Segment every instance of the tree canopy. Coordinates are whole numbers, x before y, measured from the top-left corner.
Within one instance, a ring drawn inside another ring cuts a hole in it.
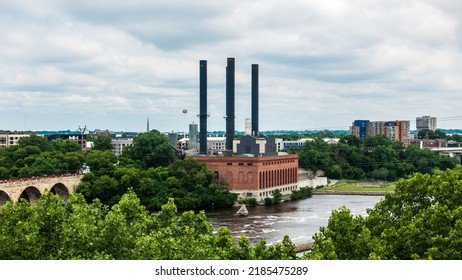
[[[167,137],[156,130],[151,130],[151,131],[139,134],[135,137],[133,141],[133,145],[125,148],[123,152],[122,156],[132,160],[140,162],[146,168],[162,166],[166,166],[173,162],[175,158],[174,150],[172,146],[169,142]]]
[[[220,188],[214,178],[213,172],[207,169],[205,165],[199,163],[191,158],[183,160],[178,160],[167,166],[152,167],[147,169],[144,169],[129,165],[118,165],[116,166],[109,161],[103,161],[108,164],[94,171],[90,164],[92,172],[85,174],[81,184],[79,186],[77,191],[83,194],[89,203],[95,199],[97,199],[106,204],[113,205],[121,198],[124,193],[131,189],[140,197],[142,204],[150,210],[159,210],[163,204],[167,203],[169,198],[174,198],[179,209],[195,209],[217,207],[230,207],[236,199],[236,195],[232,194],[228,190]],[[102,156],[95,158],[101,160]],[[98,153],[104,153],[99,150]]]
[[[20,139],[18,145],[2,148],[0,150],[0,179],[22,178],[27,177],[48,175],[57,174],[74,173],[78,172],[82,169],[82,165],[84,161],[84,155],[79,144],[74,141],[67,141],[60,139],[50,141],[46,138],[35,135],[28,137],[24,137]]]
[[[351,135],[341,137],[339,143],[334,145],[325,143],[321,138],[317,138],[313,141],[308,141],[300,148],[291,148],[289,152],[294,153],[298,153],[300,167],[313,170],[324,170],[327,177],[338,179],[369,179],[393,181],[406,176],[415,172],[430,173],[437,169],[443,170],[457,166],[460,162],[455,158],[450,158],[446,156],[441,156],[432,152],[428,149],[421,149],[416,145],[412,145],[406,148],[399,142],[392,142],[384,136],[380,136],[368,137],[363,140]]]
[[[181,160],[175,158],[175,151],[166,136],[155,130],[140,134],[134,138],[133,146],[127,147],[118,159],[111,151],[92,150],[88,154],[86,160],[91,172],[85,175],[77,191],[83,194],[88,202],[98,199],[103,203],[111,206],[117,203],[130,188],[140,197],[142,203],[149,211],[159,210],[163,204],[167,203],[169,198],[174,198],[177,207],[181,209],[200,209],[214,207],[231,207],[237,196],[225,189],[221,189],[216,181],[212,172],[192,158]]]
[[[107,150],[112,151],[113,147],[112,143],[112,139],[111,136],[107,135],[97,135],[99,136],[89,138],[88,140],[93,142],[92,150],[99,150],[103,151]]]
[[[402,179],[397,183],[395,194],[389,194],[373,208],[368,210],[368,217],[353,216],[347,208],[343,208],[333,211],[326,227],[322,227],[319,233],[314,236],[315,243],[311,252],[304,257],[314,259],[390,259],[462,259],[462,167],[453,170],[437,171],[434,175],[417,173],[412,175],[407,179]]]
[[[435,130],[435,131],[427,129],[423,129],[418,132],[417,137],[419,139],[440,139],[445,138],[447,137],[445,133],[443,131],[439,130]]]
[[[72,194],[67,202],[63,202],[58,196],[49,193],[39,198],[36,206],[24,200],[17,203],[8,202],[2,209],[0,216],[0,259],[21,260],[84,259],[88,260],[99,259],[162,259],[166,260],[185,259],[295,259],[294,244],[286,237],[281,244],[267,246],[265,240],[252,246],[248,238],[242,237],[236,242],[230,230],[224,227],[219,228],[217,234],[203,212],[195,213],[189,210],[180,214],[171,198],[158,213],[150,214],[133,192],[128,192],[110,209],[97,200],[88,205],[81,194]]]

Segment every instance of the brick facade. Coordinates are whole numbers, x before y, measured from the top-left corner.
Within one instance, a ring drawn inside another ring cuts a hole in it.
[[[228,187],[230,191],[238,193],[240,197],[245,198],[253,197],[258,200],[266,197],[270,197],[273,190],[278,189],[284,194],[289,194],[294,190],[298,189],[298,155],[283,155],[281,156],[259,156],[255,157],[239,156],[229,157],[211,156],[203,157],[199,156],[195,157],[198,162],[205,163],[208,168],[216,173],[219,178],[228,182]]]

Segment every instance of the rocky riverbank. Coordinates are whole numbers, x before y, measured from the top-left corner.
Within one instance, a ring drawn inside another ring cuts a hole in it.
[[[306,242],[300,243],[295,244],[295,249],[294,249],[296,253],[300,253],[308,251],[313,247],[314,243],[315,242],[311,240]]]

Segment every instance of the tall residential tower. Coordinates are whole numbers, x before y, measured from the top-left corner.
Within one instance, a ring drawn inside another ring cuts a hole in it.
[[[421,117],[417,117],[416,120],[416,127],[417,133],[422,130],[425,129],[432,130],[430,131],[435,131],[437,127],[437,118],[435,117],[427,116],[423,116]]]

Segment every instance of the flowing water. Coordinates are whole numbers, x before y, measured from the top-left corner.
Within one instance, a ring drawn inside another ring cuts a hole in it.
[[[315,195],[313,197],[296,201],[284,202],[279,205],[273,206],[265,206],[247,207],[249,214],[245,217],[234,215],[239,208],[223,209],[212,209],[206,211],[206,215],[216,229],[221,226],[225,226],[229,228],[235,236],[246,235],[254,244],[261,239],[265,239],[268,243],[276,243],[281,241],[286,234],[295,243],[309,241],[316,232],[319,232],[319,227],[326,226],[332,210],[336,210],[342,206],[349,208],[352,214],[366,216],[366,208],[371,208],[384,197],[381,196],[339,195]]]

